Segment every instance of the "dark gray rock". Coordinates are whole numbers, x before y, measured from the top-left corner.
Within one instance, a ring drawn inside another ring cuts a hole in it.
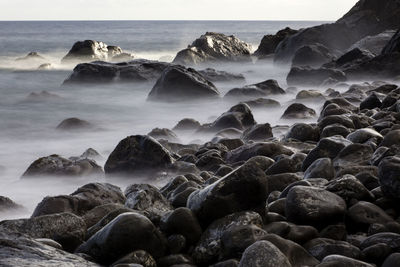
[[[400,130],[395,130],[391,131],[384,136],[383,140],[380,144],[380,146],[390,147],[393,145],[400,145]]]
[[[345,73],[339,70],[332,69],[326,68],[313,69],[309,67],[292,67],[287,77],[287,82],[289,86],[303,85],[304,86],[318,86],[322,85],[325,80],[329,79],[333,79],[339,82],[345,82],[347,79]]]
[[[193,119],[189,118],[185,118],[185,119],[180,120],[177,124],[172,130],[177,131],[193,131],[197,129],[201,126],[199,122]]]
[[[260,59],[264,58],[264,57],[272,54],[275,53],[275,50],[281,41],[282,41],[286,38],[298,32],[297,30],[292,29],[288,27],[286,27],[286,28],[279,31],[274,35],[265,35],[262,39],[260,44],[258,48],[254,53],[254,55],[258,57]]]
[[[393,222],[393,218],[386,214],[384,210],[372,203],[364,201],[359,201],[348,209],[347,217],[349,221],[348,225],[356,231],[364,230],[365,232],[371,224],[378,223],[383,224]]]
[[[379,179],[382,191],[386,196],[397,199],[400,198],[400,175],[399,177],[400,169],[400,157],[395,156],[393,157],[389,157],[385,158],[380,162],[379,167]]]
[[[360,103],[360,110],[367,109],[372,109],[381,107],[382,103],[378,97],[375,93],[373,93],[370,95]]]
[[[249,266],[260,267],[273,267],[277,266],[286,267],[290,267],[292,266],[286,256],[274,245],[268,241],[263,240],[255,243],[247,248],[243,254],[238,267],[245,267]]]
[[[147,134],[147,135],[152,137],[156,139],[156,140],[160,140],[161,139],[166,140],[169,142],[178,142],[179,140],[178,136],[171,130],[170,130],[166,128],[154,128],[152,131]]]
[[[277,108],[281,106],[279,102],[275,100],[267,98],[257,98],[257,99],[244,102],[245,103],[251,108]]]
[[[343,199],[335,194],[320,188],[305,186],[296,186],[291,188],[286,199],[286,214],[288,221],[298,224],[302,224],[316,226],[320,226],[330,224],[333,222],[338,222],[343,221],[346,210],[346,204]]]
[[[79,247],[76,252],[88,254],[101,264],[109,264],[119,259],[123,256],[135,250],[144,250],[151,254],[153,257],[157,258],[164,255],[165,247],[165,241],[161,234],[151,222],[149,219],[137,213],[129,212],[120,215],[95,234],[86,242]]]
[[[374,267],[375,265],[348,257],[340,255],[329,255],[324,258],[321,263],[318,267],[368,267]]]
[[[105,43],[92,40],[86,40],[84,41],[80,41],[76,42],[66,56],[62,59],[62,63],[81,62],[99,60],[108,60],[109,51],[107,46]],[[109,47],[114,51],[117,51],[113,47]]]
[[[302,142],[310,141],[314,141],[315,142],[319,140],[319,131],[318,127],[313,126],[309,124],[303,123],[297,123],[290,127],[290,128],[285,137],[286,140],[290,139],[294,139],[298,140]]]
[[[334,170],[332,162],[330,158],[321,158],[316,160],[306,169],[306,170],[304,174],[304,179],[317,178],[324,178],[328,180],[330,180],[334,178],[335,174],[335,170]]]
[[[125,207],[121,204],[117,203],[108,203],[110,204],[106,204],[94,207],[94,208],[86,212],[82,217],[82,218],[85,222],[87,227],[88,228],[94,225],[102,219],[102,218],[108,214],[113,211]]]
[[[384,262],[382,265],[382,267],[396,267],[400,261],[400,253],[392,253]]]
[[[241,139],[247,141],[251,140],[256,141],[262,141],[270,138],[273,137],[272,130],[272,129],[269,123],[265,123],[267,124],[259,124],[252,126],[244,131],[241,137]]]
[[[299,103],[294,103],[287,107],[287,108],[281,118],[284,119],[308,119],[312,118],[316,116],[316,111],[310,108],[309,108],[303,104]]]
[[[335,179],[329,182],[326,186],[326,190],[327,190],[341,197],[348,203],[353,200],[361,200],[374,201],[374,196],[358,179],[351,175],[345,175]]]
[[[250,55],[251,46],[235,37],[236,36],[229,36],[219,33],[208,32],[197,39],[185,49],[178,52],[173,62],[179,64],[192,65],[210,62],[226,62],[249,61],[251,60]]]
[[[355,48],[359,48],[359,49],[368,51],[376,55],[380,54],[382,50],[391,39],[396,32],[392,30],[388,30],[372,36],[367,36],[364,38],[358,41],[349,48],[349,50],[351,50]]]
[[[157,263],[153,257],[150,254],[143,250],[137,250],[135,251],[130,253],[126,255],[112,264],[111,266],[113,267],[118,266],[127,266],[132,267],[132,265],[137,265],[147,267],[157,267]],[[137,267],[139,266],[134,266]]]
[[[323,260],[326,256],[333,255],[339,255],[348,257],[356,259],[360,259],[361,252],[359,248],[347,242],[343,241],[334,240],[325,238],[317,238],[305,243],[304,248],[313,256],[319,260]]]
[[[165,69],[148,95],[148,100],[159,101],[176,101],[189,100],[195,98],[215,98],[219,96],[219,92],[213,83],[208,80],[195,70],[191,68],[186,68],[177,64],[176,66],[171,66]]]
[[[364,143],[373,138],[375,138],[379,144],[382,139],[383,139],[383,136],[379,133],[373,129],[369,128],[362,128],[364,129],[359,129],[352,133],[347,136],[346,139],[347,139],[354,143],[360,143],[360,144]]]
[[[4,196],[0,196],[0,212],[11,211],[19,210],[24,209],[23,206],[19,205],[9,198]]]
[[[55,128],[58,130],[70,131],[83,130],[93,129],[94,127],[92,124],[87,121],[79,119],[80,118],[68,118],[64,120]]]
[[[212,68],[206,68],[206,69],[198,71],[198,72],[208,80],[212,82],[219,82],[238,81],[245,81],[245,77],[241,74],[230,73],[230,72],[216,70]]]
[[[292,155],[293,151],[279,143],[269,142],[258,142],[250,144],[246,144],[231,151],[227,155],[227,162],[233,163],[242,161],[246,161],[253,157],[258,156],[265,156],[271,158],[273,158],[279,155]]]
[[[226,93],[224,97],[259,97],[273,95],[281,95],[286,93],[284,89],[281,88],[276,80],[267,80],[256,84],[248,85],[241,88],[236,88],[232,89]]]
[[[211,222],[226,215],[236,212],[255,209],[256,210],[265,208],[266,201],[268,192],[266,175],[255,163],[246,163],[231,173],[214,183],[202,189],[191,194],[186,205],[194,212],[201,222],[206,224]]]
[[[153,171],[165,168],[173,163],[173,159],[169,151],[162,146],[161,144],[151,137],[144,135],[137,135],[133,136],[129,136],[121,141],[110,155],[104,167],[106,174],[117,174],[128,175],[136,172]]]
[[[295,53],[292,62],[292,66],[302,66],[319,67],[325,63],[329,62],[334,59],[334,55],[331,54],[329,49],[323,45],[318,43],[314,43],[316,44],[306,45],[304,46],[299,48]]]

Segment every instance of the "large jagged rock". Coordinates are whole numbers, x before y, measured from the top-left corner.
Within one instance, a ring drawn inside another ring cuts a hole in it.
[[[46,245],[27,236],[7,229],[2,229],[0,232],[0,266],[26,266],[49,267],[69,266],[84,267],[101,266],[99,265],[88,261],[78,255],[72,254],[56,248]]]
[[[40,158],[33,162],[24,173],[21,178],[35,177],[48,176],[69,176],[74,177],[81,176],[100,175],[104,175],[101,167],[97,165],[95,161],[88,159],[83,159],[73,160],[67,159],[57,155],[52,155]]]
[[[340,19],[334,23],[321,25],[301,30],[297,33],[287,38],[279,44],[276,50],[274,61],[281,63],[290,64],[294,55],[299,48],[305,45],[320,43],[326,46],[332,51],[338,50],[343,51],[347,50],[352,44],[369,35],[375,35],[387,30],[397,30],[400,26],[400,22],[398,19],[400,12],[399,0],[388,0],[384,2],[378,0],[361,0],[347,13]]]
[[[189,100],[201,98],[214,98],[219,96],[218,90],[213,83],[204,78],[202,75],[192,68],[186,68],[177,64],[176,66],[171,66],[165,69],[161,76],[157,81],[148,96],[148,100],[165,101],[172,101]]]
[[[179,51],[173,62],[178,64],[191,65],[209,62],[224,62],[251,61],[250,55],[251,47],[250,45],[240,40],[234,36],[229,36],[219,33],[208,32],[197,39],[186,49]]]
[[[302,66],[319,67],[325,63],[329,62],[334,59],[334,55],[331,54],[328,48],[321,44],[317,43],[316,44],[306,45],[302,47],[297,50],[292,61],[292,66]]]
[[[388,30],[373,36],[367,36],[354,44],[349,48],[349,51],[354,49],[357,48],[361,50],[365,50],[370,52],[376,55],[380,54],[382,50],[390,40],[396,32],[392,30]]]
[[[84,62],[98,60],[105,60],[112,59],[112,57],[122,54],[122,48],[115,46],[109,46],[105,43],[93,40],[86,40],[84,41],[79,41],[75,43],[66,56],[62,59],[62,63]]]
[[[137,172],[156,171],[167,167],[174,162],[171,153],[152,137],[144,135],[137,135],[133,136],[130,136],[119,142],[119,143],[107,160],[104,167],[106,174],[115,174],[128,175]]]
[[[98,206],[111,203],[125,204],[125,197],[119,187],[106,183],[90,183],[79,188],[70,195],[64,195],[52,197],[46,197],[38,204],[31,217],[36,217],[49,214],[68,212],[81,216],[85,214],[88,211]]]
[[[97,61],[95,62],[78,64],[74,69],[72,74],[64,81],[64,84],[90,83],[94,84],[99,83],[124,82],[152,82],[158,79],[163,71],[170,65],[169,63],[140,59],[131,61],[118,63],[112,63],[101,61]]]
[[[196,214],[200,221],[206,224],[231,213],[249,210],[260,210],[265,209],[265,204],[267,197],[268,188],[267,187],[267,178],[264,172],[254,163],[250,162],[245,164],[226,176],[201,190],[195,192],[190,195],[186,205]]]
[[[281,42],[286,38],[298,32],[297,30],[292,29],[288,27],[286,27],[286,28],[279,31],[274,35],[265,35],[262,39],[260,44],[258,48],[254,53],[254,55],[261,59],[265,57],[274,53],[275,53],[275,50],[279,44]]]

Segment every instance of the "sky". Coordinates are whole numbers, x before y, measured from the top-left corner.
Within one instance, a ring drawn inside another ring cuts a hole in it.
[[[358,0],[0,0],[0,20],[319,20],[330,21],[337,20],[355,4]]]

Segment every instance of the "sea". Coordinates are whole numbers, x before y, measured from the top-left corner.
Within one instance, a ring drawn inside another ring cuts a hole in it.
[[[167,61],[172,61],[178,51],[185,48],[205,32],[217,32],[235,36],[252,45],[254,52],[265,34],[273,34],[286,27],[297,29],[318,25],[325,22],[319,21],[0,21],[0,196],[7,196],[26,208],[17,212],[0,212],[0,220],[15,218],[29,217],[36,206],[44,197],[71,193],[84,184],[95,181],[108,182],[120,186],[123,191],[128,184],[145,182],[159,185],[166,181],[139,177],[132,177],[123,179],[110,177],[84,177],[80,178],[60,177],[20,178],[32,162],[41,157],[57,154],[67,158],[81,155],[87,148],[93,148],[101,154],[98,164],[103,166],[107,158],[119,141],[129,135],[146,134],[154,128],[171,128],[183,118],[193,118],[203,123],[210,122],[239,102],[230,100],[202,101],[198,100],[168,103],[150,102],[146,100],[153,84],[138,84],[134,83],[122,84],[62,86],[63,81],[72,73],[74,65],[61,65],[60,61],[76,41],[90,39],[121,47],[126,52],[132,53],[138,58]],[[244,74],[246,82],[215,83],[222,95],[232,88],[255,83],[270,79],[276,79],[283,89],[287,89],[286,78],[288,68],[275,66],[271,59],[251,64],[228,64],[212,65],[215,69]],[[257,123],[269,123],[273,126],[282,125],[291,125],[297,121],[280,120],[284,110],[294,100],[295,93],[271,97],[281,102],[282,108],[253,110]],[[95,131],[69,132],[57,130],[57,125],[65,119],[75,117],[88,121],[97,127]],[[25,56],[30,52],[37,52],[54,67],[49,70],[38,70],[38,65],[15,60]],[[198,143],[210,141],[213,136],[191,134],[179,136],[182,143]],[[28,95],[45,91],[57,96],[44,99],[33,99]],[[322,103],[309,103],[308,106],[320,111]]]

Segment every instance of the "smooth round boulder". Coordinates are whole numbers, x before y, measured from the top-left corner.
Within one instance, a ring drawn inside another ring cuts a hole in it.
[[[382,265],[382,267],[397,267],[400,261],[400,253],[393,253],[388,257],[387,258]]]
[[[164,255],[165,247],[165,241],[161,234],[152,223],[151,221],[142,215],[134,212],[128,212],[120,215],[95,234],[86,242],[79,247],[76,252],[88,254],[101,264],[109,264],[119,259],[123,256],[135,250],[144,250],[151,254],[153,257],[157,258]]]
[[[321,158],[316,160],[306,169],[306,170],[304,174],[304,179],[317,178],[324,178],[328,180],[330,180],[334,178],[335,174],[335,170],[334,170],[332,162],[330,158]]]
[[[285,211],[288,221],[298,224],[309,225],[319,227],[337,222],[343,221],[346,210],[346,204],[343,199],[335,194],[320,188],[305,186],[296,186],[291,188],[286,198],[286,206]]]
[[[293,103],[287,108],[281,118],[284,119],[308,119],[312,118],[316,116],[316,111],[300,103]]]
[[[400,157],[395,156],[391,157],[387,157],[382,160],[379,165],[379,180],[381,187],[383,193],[387,196],[391,198],[399,199],[400,197]]]
[[[302,142],[311,141],[317,142],[319,139],[319,129],[309,124],[303,123],[297,123],[290,127],[290,128],[285,137],[286,140],[290,139],[294,139],[298,140]]]
[[[247,248],[243,254],[238,267],[246,267],[250,266],[255,267],[274,267],[278,266],[283,267],[292,267],[292,266],[286,256],[274,245],[268,241],[263,240],[255,243]]]
[[[383,140],[380,144],[380,146],[390,147],[393,145],[400,145],[400,130],[392,130],[384,136]]]

